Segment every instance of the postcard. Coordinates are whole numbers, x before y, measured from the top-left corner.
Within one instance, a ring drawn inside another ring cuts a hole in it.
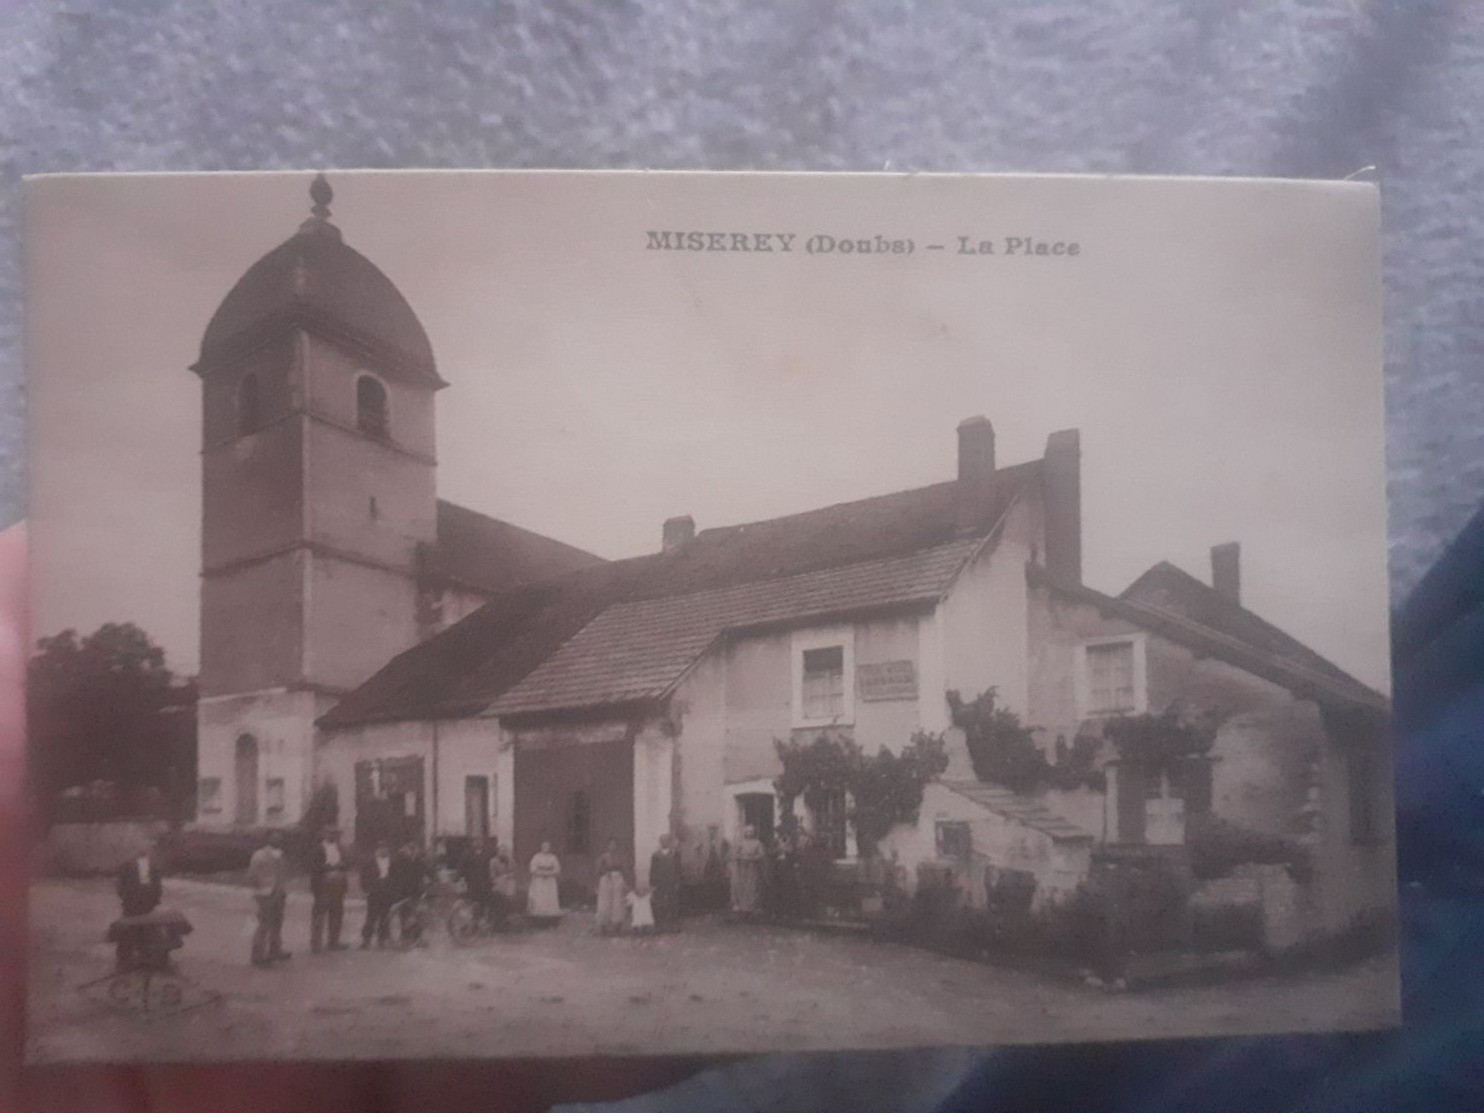
[[[561,1056],[981,1045],[1386,1028],[1398,1021],[1377,188],[1356,182],[984,175],[309,171],[303,173],[44,176],[27,181],[26,277],[35,635],[29,668],[30,780],[45,827],[34,852],[27,1051],[35,1063]]]

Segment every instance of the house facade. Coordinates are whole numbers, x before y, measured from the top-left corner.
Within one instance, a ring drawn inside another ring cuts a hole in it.
[[[917,823],[898,827],[880,846],[910,887],[925,865],[958,874],[968,903],[982,903],[998,878],[1018,874],[1042,905],[1074,893],[1110,850],[1183,850],[1208,817],[1309,848],[1319,881],[1301,899],[1317,921],[1337,926],[1367,906],[1390,906],[1387,700],[1241,606],[1236,548],[1216,549],[1212,586],[1161,563],[1116,597],[1082,584],[1080,441],[1076,430],[1051,433],[1041,459],[1001,466],[990,421],[978,416],[958,425],[956,474],[941,483],[751,524],[698,530],[688,515],[666,521],[653,554],[611,562],[436,499],[433,396],[444,387],[420,324],[395,287],[329,225],[325,189],[310,221],[244,276],[211,322],[196,369],[204,384],[205,463],[200,822],[223,826],[294,822],[317,786],[334,787],[342,821],[363,843],[378,837],[496,836],[522,864],[550,840],[574,885],[590,885],[597,853],[614,837],[643,877],[661,834],[675,835],[689,878],[714,872],[744,825],[769,835],[791,806],[839,861],[859,856],[846,801],[783,804],[777,743],[844,734],[868,750],[904,748],[918,731],[944,734],[950,766],[926,791]],[[1081,785],[1013,790],[978,779],[949,698],[993,690],[1050,759],[1081,750],[1094,771]],[[1139,768],[1108,745],[1108,724],[1172,710],[1217,725],[1209,748],[1177,771]]]
[[[549,839],[579,880],[610,836],[639,857],[641,878],[661,833],[677,836],[687,871],[695,874],[748,823],[769,836],[787,809],[773,787],[781,769],[776,743],[842,733],[869,749],[901,750],[919,730],[952,734],[948,693],[1000,687],[1023,697],[1029,688],[1024,639],[1027,561],[1069,561],[1047,539],[1046,522],[1080,515],[1076,432],[1052,435],[1045,460],[996,469],[991,424],[977,417],[958,428],[959,477],[941,484],[760,523],[696,533],[685,519],[665,526],[661,551],[513,592],[390,664],[323,719],[320,770],[364,804],[374,768],[419,770],[425,801],[405,797],[400,813],[421,819],[424,834],[493,833],[523,860]],[[796,806],[841,860],[858,853],[844,802]],[[954,777],[974,780],[961,744],[952,749]],[[489,787],[490,816],[475,817]]]

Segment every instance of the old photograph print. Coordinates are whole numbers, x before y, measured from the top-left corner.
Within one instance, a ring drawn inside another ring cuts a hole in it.
[[[1383,1028],[1397,1021],[1377,191],[1361,183],[1048,177],[312,171],[255,175],[61,176],[29,180],[26,229],[35,641],[29,665],[30,784],[43,825],[34,852],[27,1057],[40,1062],[557,1056],[978,1045]]]

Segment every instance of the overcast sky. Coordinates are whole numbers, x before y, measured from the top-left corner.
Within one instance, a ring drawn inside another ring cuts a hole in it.
[[[334,221],[400,288],[423,321],[448,388],[438,396],[439,495],[612,558],[657,550],[663,519],[688,512],[701,528],[761,519],[951,478],[958,420],[982,412],[994,421],[1001,464],[1038,457],[1051,430],[1082,429],[1085,581],[1113,593],[1162,558],[1208,579],[1211,544],[1241,541],[1244,603],[1372,684],[1388,690],[1383,429],[1375,193],[1365,185],[1042,178],[366,173],[332,173]],[[245,268],[293,232],[308,210],[308,175],[53,177],[28,184],[27,249],[37,635],[131,619],[162,643],[179,672],[196,668],[200,553],[200,382],[189,370],[210,314]],[[792,254],[684,253],[645,250],[648,229],[797,233]],[[915,239],[912,256],[812,256],[799,251],[809,235],[871,236]],[[1005,237],[1078,242],[1078,256],[1005,257]],[[996,240],[995,255],[958,255],[957,236]]]

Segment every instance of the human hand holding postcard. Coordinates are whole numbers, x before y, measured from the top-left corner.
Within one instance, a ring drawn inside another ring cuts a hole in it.
[[[1397,1021],[1377,191],[1362,183],[1010,176],[508,172],[334,172],[328,174],[49,176],[28,182],[28,355],[31,379],[35,654],[31,669],[31,778],[49,824],[33,886],[28,1056],[34,1062],[563,1056],[980,1045],[1389,1027]]]

